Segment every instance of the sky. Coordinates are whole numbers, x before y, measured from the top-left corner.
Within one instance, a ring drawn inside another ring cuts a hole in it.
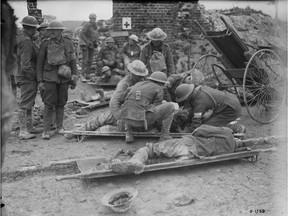
[[[95,0],[85,1],[75,0],[71,1],[65,0],[67,1],[60,0],[56,1],[46,0],[38,0],[37,5],[38,9],[41,9],[43,15],[51,15],[56,16],[56,18],[63,21],[72,20],[78,20],[83,21],[88,19],[89,14],[93,12],[97,14],[97,20],[102,19],[106,20],[111,18],[113,15],[113,7],[112,0]],[[242,8],[249,6],[254,9],[261,10],[265,13],[269,14],[273,19],[275,16],[275,6],[267,1],[234,1],[200,0],[199,3],[204,5],[206,9],[228,9],[236,6]],[[19,1],[8,1],[14,9],[15,13],[18,18],[18,22],[20,22],[22,18],[28,14],[26,2],[25,0]],[[278,4],[278,12],[282,19],[287,20],[287,4],[286,0],[277,1],[284,4]]]

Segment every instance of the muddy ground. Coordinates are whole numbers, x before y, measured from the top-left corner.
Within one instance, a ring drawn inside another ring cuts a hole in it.
[[[269,215],[274,216],[287,215],[287,144],[279,142],[273,145],[258,146],[257,148],[268,148],[275,147],[277,151],[261,153],[255,164],[243,159],[234,160],[185,168],[132,175],[94,180],[70,180],[56,181],[55,176],[72,174],[76,172],[72,167],[47,168],[50,161],[55,161],[100,156],[111,157],[114,152],[120,148],[135,150],[150,141],[156,142],[156,139],[138,139],[134,145],[126,145],[123,138],[87,138],[80,142],[75,139],[67,140],[59,134],[48,141],[41,140],[41,134],[38,134],[36,139],[25,141],[18,140],[18,131],[12,133],[8,141],[5,161],[2,170],[2,193],[8,210],[12,216],[87,216],[118,215],[102,205],[101,200],[104,195],[114,189],[125,187],[133,187],[140,191],[130,210],[122,215],[137,216],[172,216],[253,215]],[[240,121],[248,128],[247,137],[256,137],[286,134],[286,114],[281,116],[283,120],[271,124],[261,125],[251,119],[243,106],[243,115]],[[64,123],[66,129],[72,129],[75,123],[83,123],[90,117],[104,110],[99,108],[98,110],[87,114],[82,118],[76,118],[76,114],[69,114]],[[174,204],[173,199],[185,194],[195,200],[190,205],[178,207]],[[93,92],[93,88],[80,82],[76,89],[70,92],[70,99],[79,97],[80,88]],[[43,107],[38,97],[38,104]]]

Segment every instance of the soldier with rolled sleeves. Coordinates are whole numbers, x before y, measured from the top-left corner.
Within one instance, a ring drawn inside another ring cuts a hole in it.
[[[197,86],[196,88],[194,84],[182,84],[177,87],[175,91],[176,97],[176,102],[179,103],[184,104],[184,109],[188,109],[192,118],[192,122],[191,127],[187,128],[187,132],[191,132],[203,124],[214,126],[226,126],[230,127],[230,123],[234,121],[241,116],[241,104],[236,96],[228,92],[221,91],[202,85]],[[245,127],[239,124],[233,128],[234,132],[239,133],[245,132]]]
[[[80,33],[80,39],[79,44],[82,51],[82,64],[81,75],[86,79],[90,79],[90,70],[93,59],[94,53],[94,48],[97,48],[98,44],[97,45],[98,35],[98,27],[96,21],[97,17],[95,13],[91,13],[89,16],[89,22],[86,23]]]
[[[50,139],[50,136],[63,130],[64,107],[68,99],[68,93],[69,85],[72,90],[76,87],[77,71],[76,61],[73,44],[70,40],[62,37],[61,33],[65,28],[61,22],[56,20],[51,22],[47,28],[50,35],[50,39],[43,42],[41,45],[37,61],[37,77],[39,84],[39,88],[43,93],[44,108],[43,119],[44,130],[42,136],[43,139]],[[56,131],[50,131],[50,129],[52,118],[51,119],[53,108],[56,108]]]
[[[37,92],[37,81],[36,70],[37,54],[38,50],[36,46],[35,39],[36,28],[38,27],[37,19],[32,16],[27,16],[22,19],[21,23],[23,27],[23,32],[19,35],[18,40],[18,62],[20,67],[17,72],[15,78],[17,86],[20,88],[20,93],[18,115],[20,127],[19,139],[24,139],[24,140],[33,138],[37,137],[33,133],[38,132],[33,128],[32,119],[32,109],[34,105]]]
[[[155,125],[161,127],[161,132],[160,141],[173,138],[169,134],[171,125],[173,120],[174,112],[176,109],[174,104],[170,102],[163,102],[164,94],[162,86],[167,83],[167,76],[162,72],[153,72],[147,79],[149,80],[136,83],[136,84],[128,89],[125,94],[125,101],[121,107],[120,117],[121,121],[125,124],[125,129],[126,133],[125,140],[127,143],[131,143],[135,140],[132,134],[133,129],[145,131],[149,131],[155,127]]]
[[[115,40],[111,37],[107,37],[105,43],[106,41],[106,44],[99,52],[96,59],[97,65],[98,67],[102,69],[104,66],[108,66],[111,70],[118,68],[116,69],[123,69],[123,59],[121,53],[120,53],[115,45]]]

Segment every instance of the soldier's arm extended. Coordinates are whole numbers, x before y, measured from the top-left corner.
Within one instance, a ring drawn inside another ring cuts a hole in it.
[[[28,74],[30,74],[34,76],[35,72],[35,68],[34,70],[32,66],[32,60],[31,62],[33,51],[33,45],[31,41],[27,39],[28,40],[23,41],[19,47],[20,48],[21,62],[21,67],[22,71]]]

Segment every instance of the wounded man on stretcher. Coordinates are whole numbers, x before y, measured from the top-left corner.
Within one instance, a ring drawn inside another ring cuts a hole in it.
[[[121,161],[118,159],[112,160],[109,166],[110,169],[115,172],[120,174],[131,173],[139,174],[143,172],[145,167],[145,163],[148,159],[152,159],[154,157],[159,157],[163,156],[169,158],[174,158],[178,160],[195,159],[236,152],[249,150],[249,146],[256,145],[264,142],[264,138],[242,140],[234,138],[231,128],[224,127],[217,127],[206,125],[201,125],[190,135],[186,135],[181,138],[167,140],[155,143],[147,143],[145,147],[143,147],[136,151],[132,158],[127,161]]]

